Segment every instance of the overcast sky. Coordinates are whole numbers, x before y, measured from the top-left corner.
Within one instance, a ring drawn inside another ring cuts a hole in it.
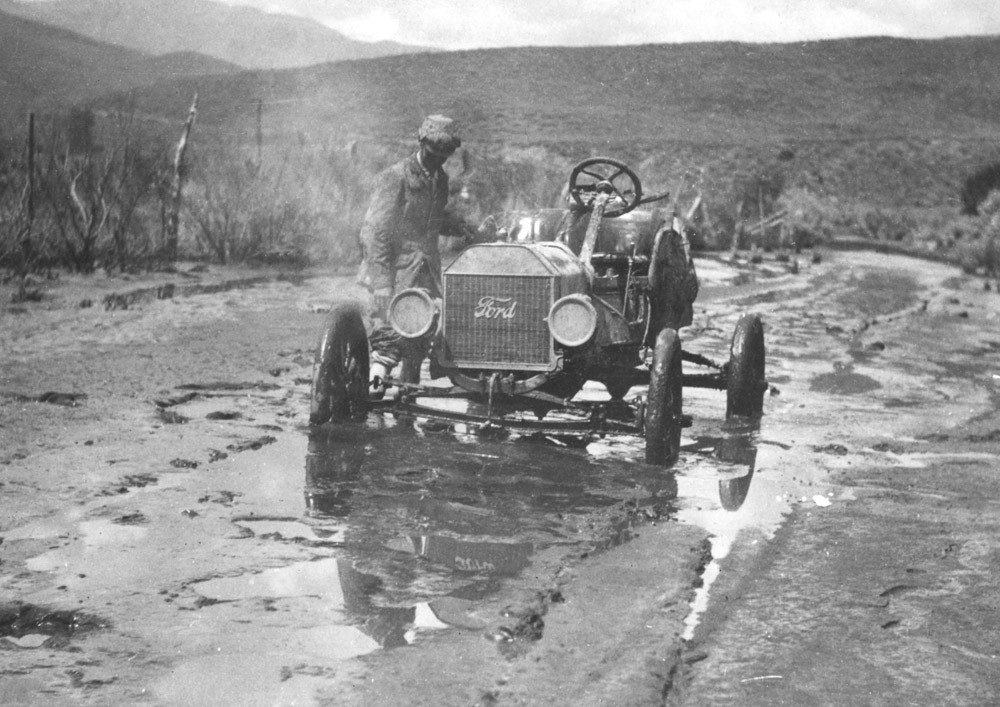
[[[368,41],[385,40],[449,49],[529,45],[600,45],[732,40],[743,41],[778,42],[856,36],[936,37],[977,34],[1000,34],[1000,0],[220,0],[229,4],[251,5],[266,10],[310,17],[351,37]]]

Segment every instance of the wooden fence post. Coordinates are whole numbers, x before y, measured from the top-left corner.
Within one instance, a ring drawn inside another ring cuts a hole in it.
[[[34,201],[34,170],[35,148],[35,116],[34,112],[29,112],[28,140],[27,169],[27,205],[28,233],[29,237],[35,214]]]
[[[169,209],[167,217],[165,245],[165,258],[170,262],[176,261],[178,248],[179,218],[182,197],[183,183],[183,161],[187,146],[190,133],[195,121],[197,112],[198,94],[195,92],[188,116],[185,122],[181,137],[178,143],[174,160]]]
[[[256,165],[257,169],[260,169],[262,160],[262,147],[263,139],[262,116],[263,102],[261,98],[258,98],[256,102],[256,132],[255,136],[256,140]]]
[[[34,111],[28,113],[28,130],[26,163],[27,173],[23,206],[24,210],[19,217],[23,215],[24,220],[18,235],[18,246],[20,250],[20,277],[19,290],[16,297],[18,301],[24,301],[26,294],[27,277],[31,267],[32,255],[32,236],[35,211],[34,196],[35,119]]]

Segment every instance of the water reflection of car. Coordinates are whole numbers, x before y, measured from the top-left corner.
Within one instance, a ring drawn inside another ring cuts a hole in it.
[[[627,541],[632,527],[648,521],[643,512],[666,518],[673,512],[677,486],[673,473],[620,461],[595,459],[582,450],[513,441],[479,440],[474,444],[451,434],[424,435],[403,424],[397,426],[356,423],[311,429],[306,465],[305,504],[318,529],[333,524],[344,541],[337,557],[346,610],[359,627],[386,648],[405,644],[422,628],[450,625],[475,626],[478,620],[467,609],[528,568],[538,550],[556,544],[571,546],[580,543],[592,550],[599,540],[607,544]],[[622,527],[603,531],[603,535],[580,529],[580,520],[600,510],[622,508],[628,500],[634,515],[620,514]]]
[[[390,548],[402,552],[406,552],[457,572],[486,573],[493,575],[515,575],[526,566],[534,548],[533,543],[500,542],[485,540],[470,540],[443,534],[415,534],[399,538],[397,542],[386,544]]]
[[[573,208],[498,215],[482,225],[491,242],[470,245],[444,270],[441,300],[420,288],[398,292],[389,307],[389,321],[401,338],[426,342],[431,351],[430,381],[394,380],[374,382],[381,389],[390,384],[397,394],[369,401],[369,346],[360,307],[349,303],[334,307],[318,348],[314,370],[310,421],[316,425],[365,415],[370,408],[415,414],[425,418],[534,432],[592,434],[640,434],[644,439],[646,462],[671,465],[679,455],[680,429],[691,421],[681,412],[683,386],[726,390],[726,417],[755,418],[761,414],[765,389],[763,327],[758,316],[746,313],[734,328],[728,361],[721,364],[682,349],[677,329],[687,324],[698,284],[681,223],[664,209],[634,210],[664,196],[644,197],[639,179],[628,166],[609,158],[593,158],[576,165],[569,177]],[[608,395],[601,400],[577,396],[590,381],[602,384]],[[426,404],[431,399],[458,399],[476,403],[464,409]],[[707,373],[684,373],[681,362],[706,367]],[[446,378],[451,385],[431,384]]]

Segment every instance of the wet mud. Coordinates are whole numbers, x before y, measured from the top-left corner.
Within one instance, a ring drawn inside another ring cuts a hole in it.
[[[0,607],[10,629],[0,637],[4,703],[299,704],[643,704],[810,697],[810,692],[769,693],[781,680],[769,676],[765,646],[741,642],[766,619],[792,656],[811,620],[805,598],[821,581],[834,606],[871,603],[873,632],[886,636],[928,630],[927,611],[954,627],[969,619],[936,603],[956,586],[947,573],[964,568],[974,616],[991,601],[986,576],[992,557],[985,523],[969,519],[955,490],[936,489],[929,471],[914,488],[911,472],[946,463],[951,473],[987,475],[1000,425],[987,414],[997,393],[984,361],[999,352],[984,323],[992,313],[951,270],[898,258],[886,263],[840,254],[798,271],[710,262],[694,325],[683,332],[686,349],[725,361],[734,322],[748,307],[764,315],[771,386],[760,425],[726,425],[724,395],[687,389],[681,460],[670,470],[644,465],[641,441],[624,435],[583,441],[544,435],[489,438],[411,418],[374,415],[355,423],[310,429],[306,423],[313,346],[332,292],[351,289],[331,278],[274,281],[181,297],[137,296],[125,309],[37,312],[38,332],[23,323],[2,346],[8,365],[0,389],[0,493],[11,513],[0,525],[0,587],[13,601]],[[882,576],[886,562],[819,564],[837,552],[858,559],[892,538],[911,534],[937,549],[945,534],[913,513],[924,504],[951,509],[960,532],[939,548],[943,565],[909,559]],[[87,618],[77,633],[50,634],[19,615]],[[50,405],[25,390],[81,390],[83,406]],[[743,684],[713,687],[738,657]],[[986,655],[988,642],[971,636],[956,649]],[[910,516],[886,512],[885,499],[909,506]],[[850,572],[858,587],[836,582],[840,572]],[[927,655],[902,652],[896,662]]]
[[[684,649],[694,659],[678,673],[666,704],[824,705],[829,704],[992,704],[997,701],[996,658],[1000,637],[993,609],[1000,593],[990,574],[996,570],[1000,547],[993,539],[999,446],[991,435],[997,424],[996,350],[990,345],[1000,313],[1000,302],[974,279],[936,278],[935,265],[909,270],[909,281],[887,280],[887,287],[862,289],[847,301],[859,312],[859,324],[825,328],[833,372],[817,364],[807,381],[811,392],[825,394],[836,408],[810,396],[808,403],[829,410],[827,440],[809,445],[814,455],[807,463],[825,471],[826,498],[804,493],[770,543],[755,552],[735,553],[713,586],[715,597]],[[865,299],[895,302],[897,313],[861,309]]]
[[[64,648],[74,638],[86,635],[89,632],[109,628],[108,622],[86,612],[46,607],[25,603],[0,605],[0,637],[7,642],[8,647],[36,649],[44,647],[49,648]]]

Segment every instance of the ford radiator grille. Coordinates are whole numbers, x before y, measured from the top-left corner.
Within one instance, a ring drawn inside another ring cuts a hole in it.
[[[447,353],[452,365],[469,368],[517,368],[539,370],[549,369],[552,358],[550,334],[546,321],[553,299],[553,279],[549,277],[462,275],[445,275],[445,308],[444,333],[448,344]]]

